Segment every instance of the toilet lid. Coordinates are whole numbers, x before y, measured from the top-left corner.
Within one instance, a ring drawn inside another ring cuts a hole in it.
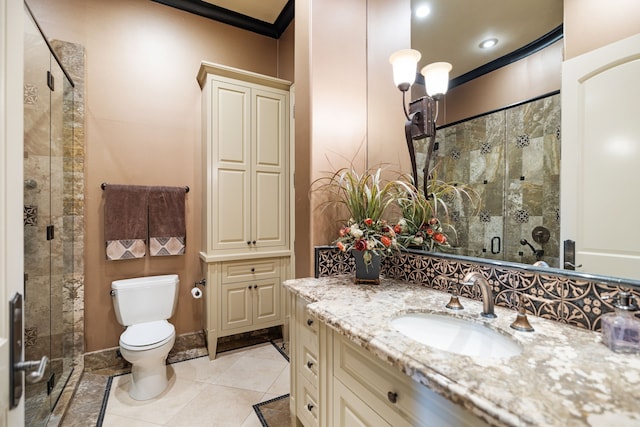
[[[174,332],[174,326],[165,320],[149,322],[129,326],[120,336],[120,342],[129,347],[142,347],[152,345],[168,339]]]

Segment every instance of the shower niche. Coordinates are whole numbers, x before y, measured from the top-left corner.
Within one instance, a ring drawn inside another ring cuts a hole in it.
[[[40,360],[44,355],[50,359],[43,379],[37,383],[25,383],[25,425],[42,426],[48,424],[50,416],[73,369],[74,356],[73,317],[73,236],[74,230],[73,217],[68,211],[74,190],[72,168],[74,98],[73,83],[64,70],[26,7],[25,12],[24,59],[24,155],[23,159],[24,185],[24,336],[25,360]]]

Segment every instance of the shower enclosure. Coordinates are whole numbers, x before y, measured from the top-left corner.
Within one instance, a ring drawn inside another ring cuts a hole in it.
[[[73,176],[70,170],[73,153],[73,126],[74,102],[73,83],[62,67],[27,8],[25,12],[24,67],[24,183],[15,183],[24,186],[24,336],[25,360],[39,360],[46,355],[50,361],[42,381],[25,385],[25,421],[27,426],[42,426],[47,424],[51,413],[73,369],[74,354],[73,337],[73,274],[74,230],[73,217],[68,211],[74,193]]]

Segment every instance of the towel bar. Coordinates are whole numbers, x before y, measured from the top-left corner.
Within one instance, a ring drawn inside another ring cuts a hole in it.
[[[101,189],[104,190],[105,190],[105,189],[108,184],[106,183],[102,183],[101,185]],[[185,191],[187,194],[190,190],[189,186],[185,186],[184,189],[185,187]]]

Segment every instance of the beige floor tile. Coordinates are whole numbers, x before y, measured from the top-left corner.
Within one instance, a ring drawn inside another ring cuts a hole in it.
[[[242,427],[262,427],[262,424],[254,410],[253,413],[249,415],[241,426]]]
[[[162,427],[162,425],[134,419],[113,414],[106,414],[102,423],[102,427],[121,427],[125,426],[130,427]]]
[[[187,426],[191,427],[204,426],[215,427],[219,426],[240,427],[250,414],[254,411],[252,405],[259,401],[264,393],[231,387],[210,384],[206,384],[195,397],[165,424],[166,427],[182,427]]]
[[[267,393],[274,394],[277,396],[281,396],[290,392],[290,373],[289,364],[276,379],[269,389],[268,388]]]
[[[284,358],[277,359],[261,358],[256,358],[252,356],[243,356],[226,371],[215,379],[212,383],[215,384],[235,387],[262,392],[267,392],[284,369],[288,369],[288,364]]]
[[[210,382],[214,380],[220,375],[226,371],[242,357],[236,354],[222,354],[217,356],[215,360],[211,361],[207,356],[189,360],[171,365],[177,377],[186,380],[206,382]]]
[[[158,397],[145,401],[137,401],[133,399],[128,395],[130,374],[114,378],[106,411],[106,414],[113,414],[163,425],[162,424],[179,412],[198,394],[205,384],[192,381],[182,380],[174,375],[171,376],[168,388]]]
[[[220,354],[212,362],[206,357],[193,359],[168,366],[170,384],[167,390],[157,398],[142,402],[131,399],[128,395],[130,375],[114,377],[104,420],[103,427],[127,426],[134,427],[194,427],[205,426],[262,427],[253,407],[254,404],[273,399],[289,392],[289,365],[286,360],[272,344],[267,343]]]

